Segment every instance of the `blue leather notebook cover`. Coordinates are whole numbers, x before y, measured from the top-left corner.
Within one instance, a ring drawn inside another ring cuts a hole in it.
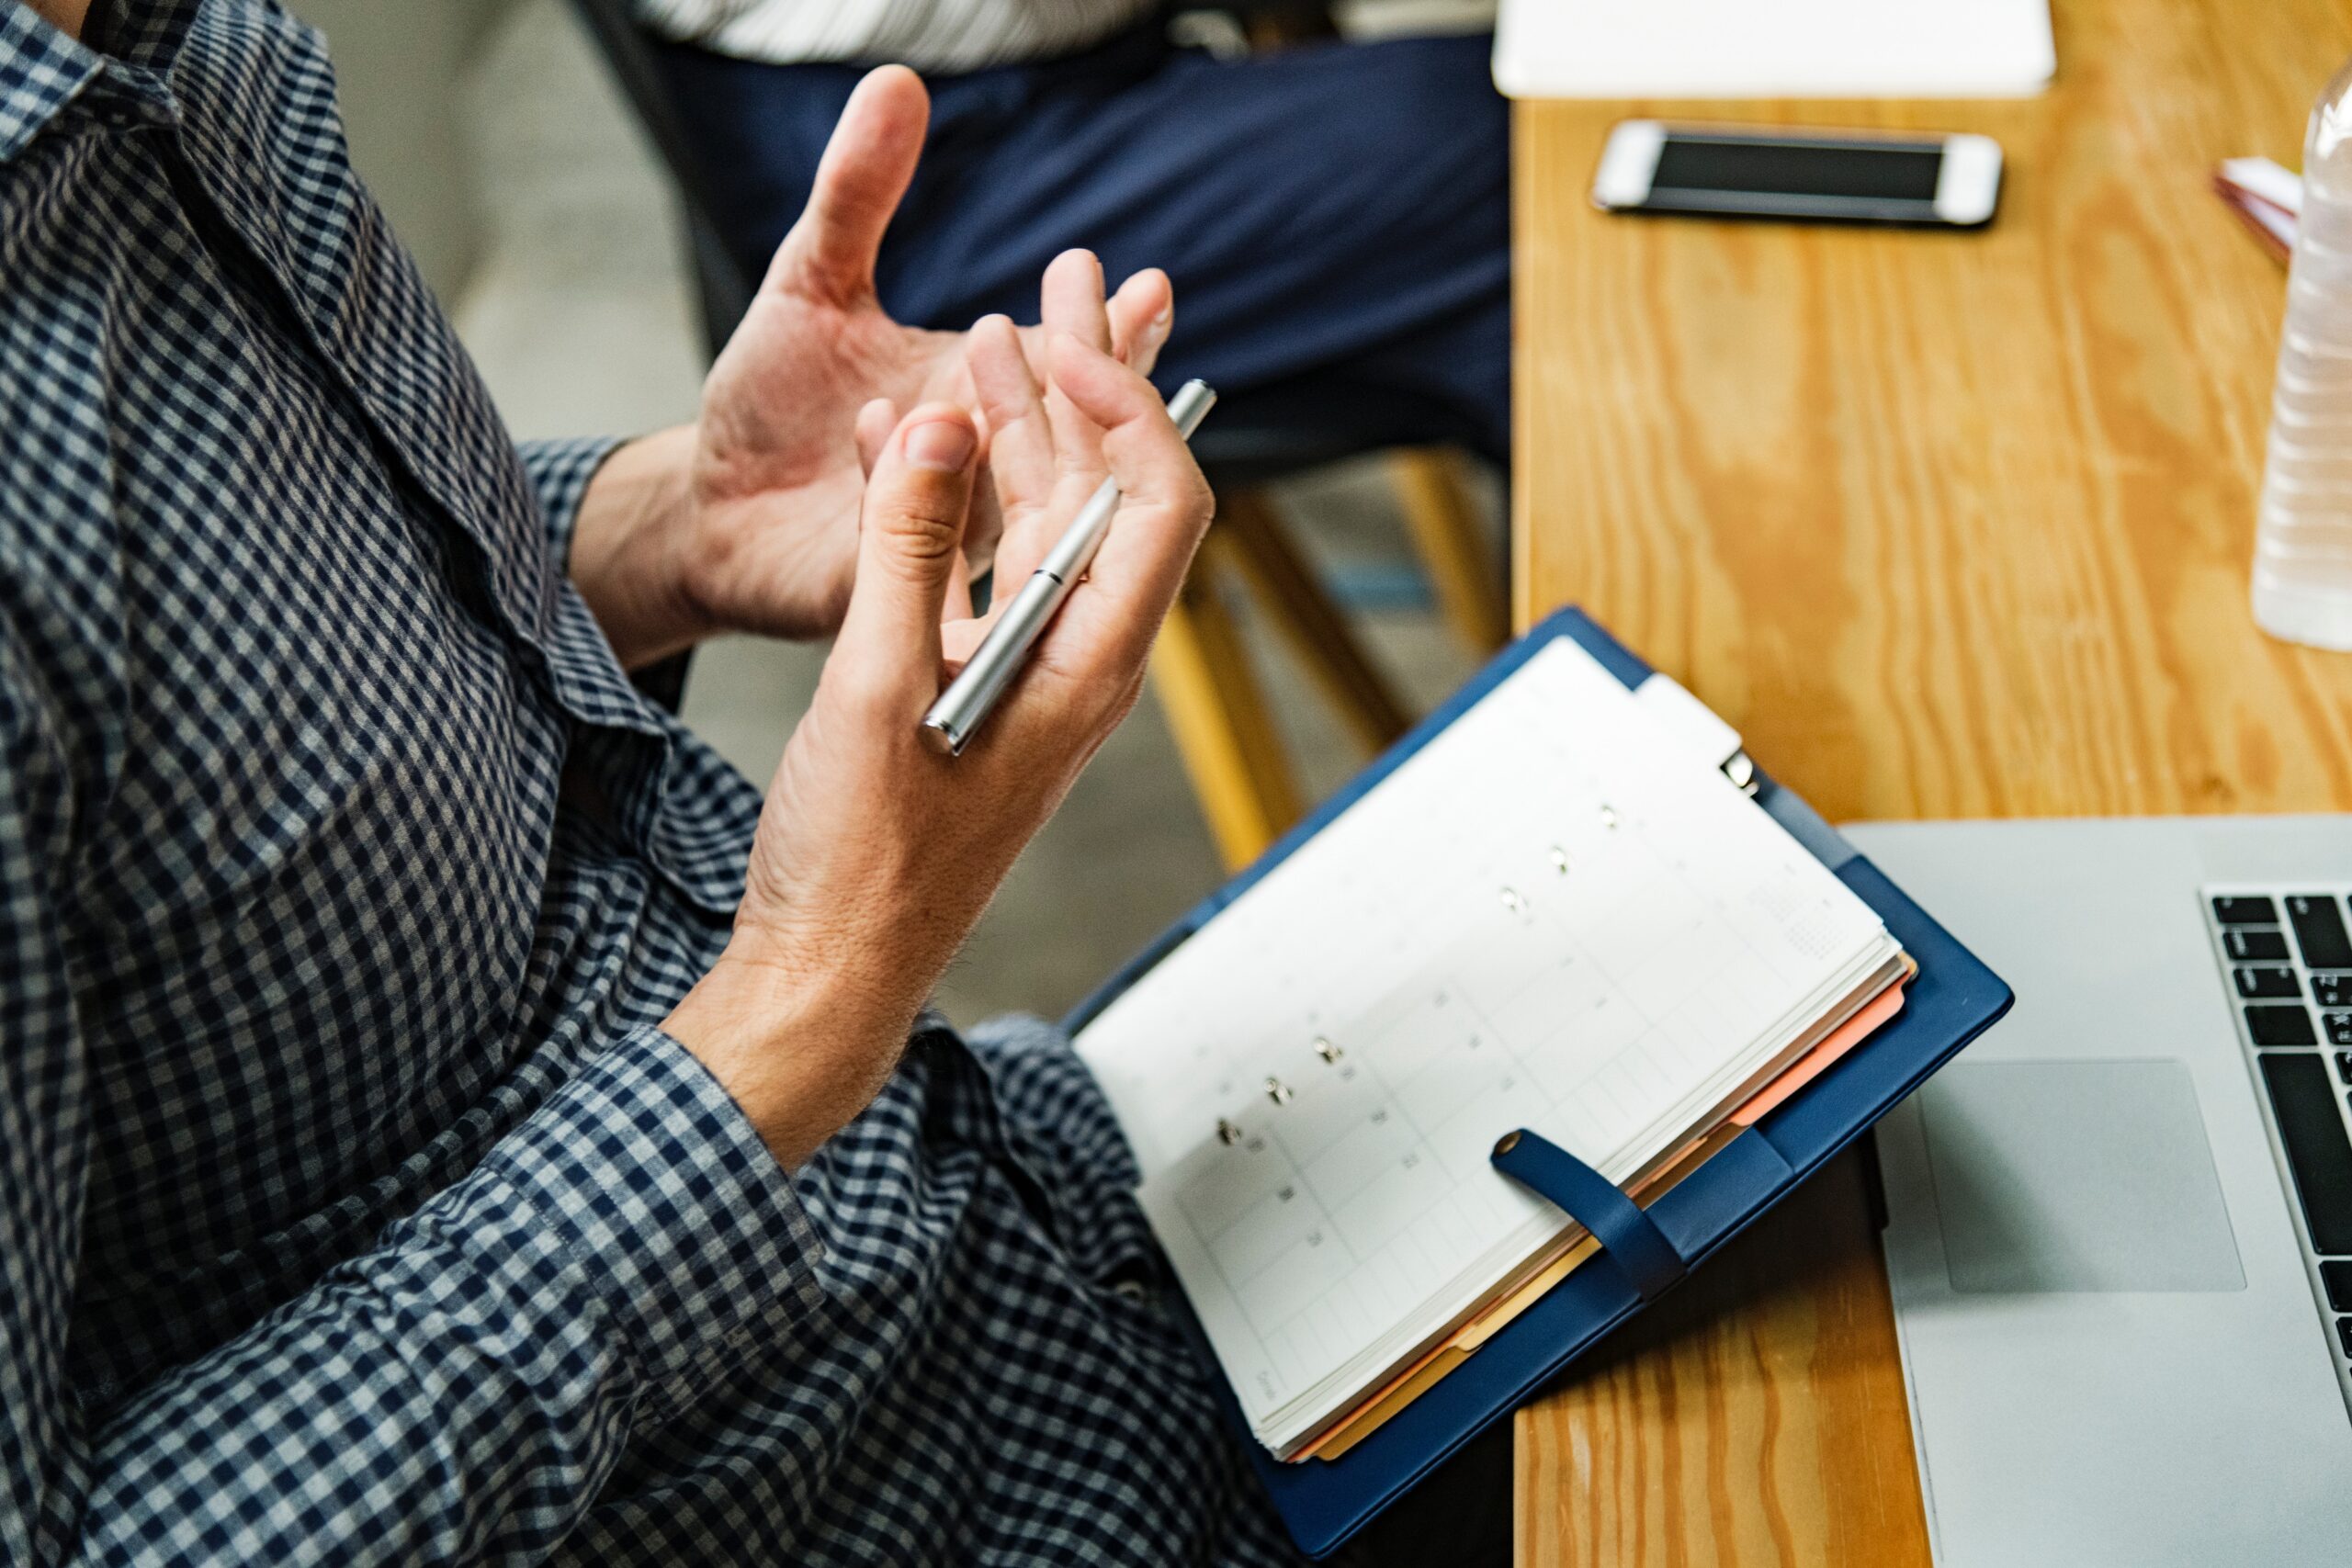
[[[1873,908],[1919,966],[1901,1014],[1645,1208],[1647,1214],[1690,1266],[1698,1265],[1901,1100],[2010,1007],[2012,992],[1792,793],[1762,777],[1756,802]],[[1514,1410],[1643,1304],[1628,1275],[1597,1259],[1566,1278],[1442,1380],[1337,1460],[1279,1463],[1253,1439],[1199,1325],[1179,1295],[1170,1301],[1207,1362],[1227,1416],[1296,1543],[1312,1556],[1325,1557],[1472,1437]],[[1553,638],[1572,637],[1630,688],[1646,679],[1651,669],[1579,611],[1568,607],[1538,625],[1247,869],[1197,906],[1078,1007],[1066,1021],[1072,1032],[1272,868],[1349,807]]]

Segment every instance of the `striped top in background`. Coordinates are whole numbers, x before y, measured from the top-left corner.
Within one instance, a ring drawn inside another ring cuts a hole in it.
[[[783,63],[818,62],[903,63],[925,72],[961,73],[998,64],[1041,60],[1080,51],[1144,19],[1158,7],[1158,0],[632,0],[638,17],[655,31],[731,56]]]

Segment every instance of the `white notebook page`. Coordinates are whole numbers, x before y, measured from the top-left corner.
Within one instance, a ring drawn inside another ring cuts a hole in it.
[[[1623,686],[1572,641],[1557,639],[1133,987],[1080,1035],[1079,1049],[1103,1084],[1141,1162],[1144,1204],[1254,1427],[1276,1449],[1360,1393],[1360,1379],[1449,1324],[1564,1222],[1488,1166],[1492,1143],[1513,1126],[1532,1126],[1622,1181],[1883,963],[1894,947],[1874,914],[1716,772],[1692,764]]]

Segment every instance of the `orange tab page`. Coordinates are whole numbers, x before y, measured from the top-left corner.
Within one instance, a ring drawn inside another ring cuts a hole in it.
[[[1893,1019],[1903,1008],[1906,986],[1918,971],[1916,962],[1910,962],[1904,978],[1889,987],[1731,1114],[1728,1121],[1736,1126],[1749,1127],[1812,1081],[1838,1059]]]

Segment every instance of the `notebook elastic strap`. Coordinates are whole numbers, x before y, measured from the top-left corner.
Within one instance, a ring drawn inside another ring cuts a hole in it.
[[[1624,1272],[1644,1302],[1651,1301],[1679,1281],[1688,1270],[1683,1258],[1651,1219],[1618,1188],[1587,1164],[1539,1134],[1523,1129],[1508,1134],[1495,1145],[1491,1162],[1499,1170],[1559,1207],[1590,1232],[1605,1255]]]

